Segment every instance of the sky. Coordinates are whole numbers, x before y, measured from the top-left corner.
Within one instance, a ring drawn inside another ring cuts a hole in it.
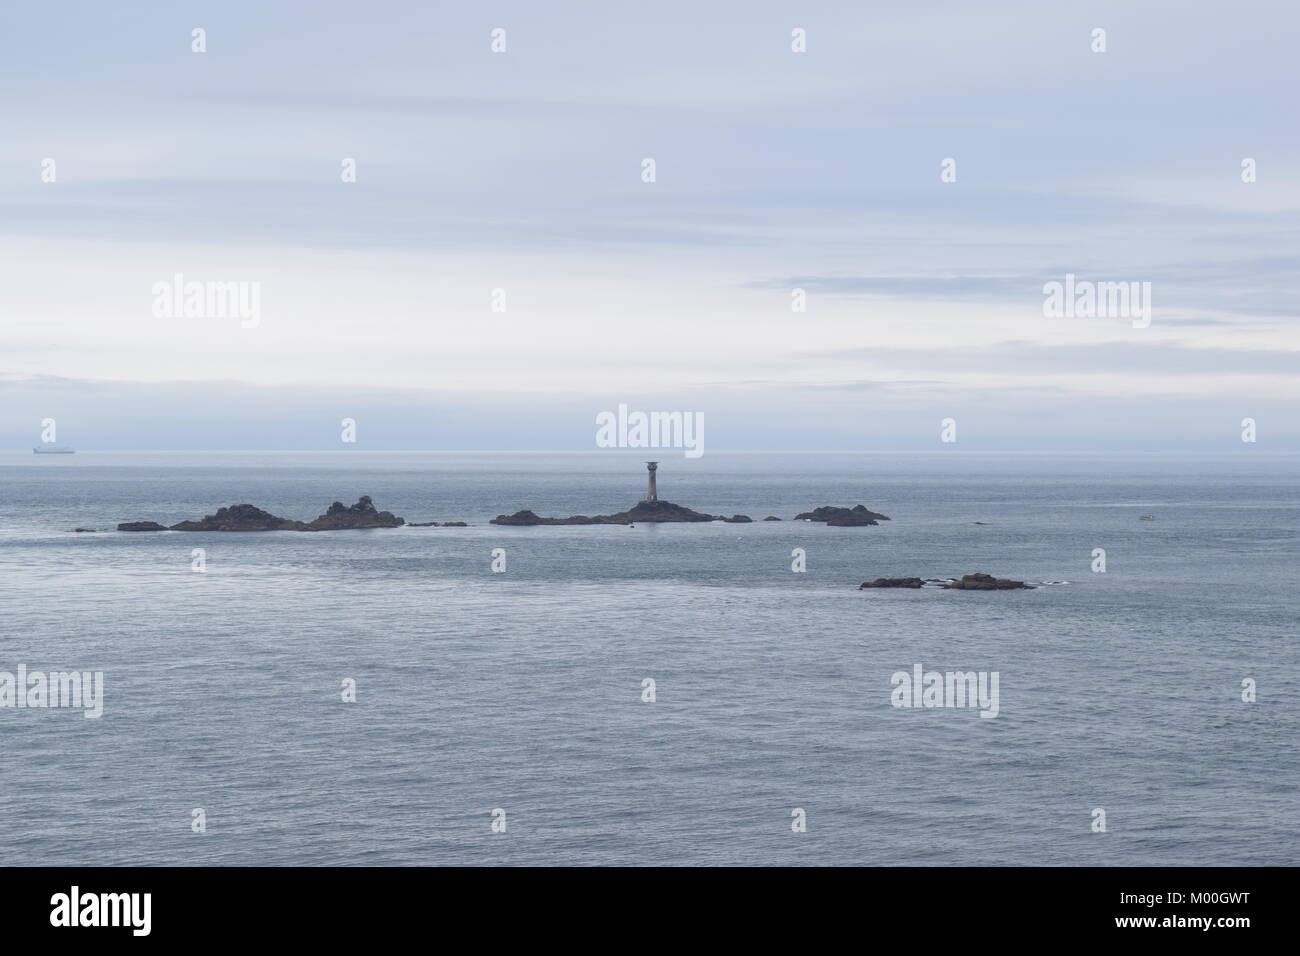
[[[173,2],[0,7],[0,449],[24,449],[40,441],[42,418],[57,420],[59,441],[83,449],[339,448],[341,419],[357,421],[357,449],[593,449],[596,414],[619,407],[703,414],[710,450],[1300,451],[1299,152],[1294,62],[1300,10],[1280,2],[661,2],[280,4]],[[1151,324],[1138,328],[1127,317],[1045,317],[1043,285],[1065,279],[1151,283]],[[259,317],[156,314],[156,285],[184,280],[257,284]],[[1258,441],[1244,450],[1240,422],[1255,419]],[[940,444],[942,419],[957,421],[957,443]],[[205,30],[206,52],[192,51],[194,28]],[[792,290],[803,289],[807,311],[792,310]],[[804,30],[806,53],[792,50],[793,30]]]

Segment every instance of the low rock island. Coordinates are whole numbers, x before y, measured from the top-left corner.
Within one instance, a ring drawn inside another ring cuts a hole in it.
[[[248,503],[226,506],[198,520],[188,520],[169,526],[153,521],[131,521],[118,524],[117,531],[127,532],[188,531],[194,532],[307,531],[353,530],[398,527],[408,524],[403,518],[375,508],[370,496],[364,495],[351,506],[336,501],[322,514],[309,522],[280,517]],[[753,523],[754,519],[745,514],[721,515],[707,514],[658,498],[655,478],[658,462],[648,462],[649,476],[646,497],[625,511],[609,514],[544,517],[529,509],[496,516],[489,524],[503,526],[611,525],[718,522],[738,524]],[[822,506],[796,516],[796,520],[805,520],[837,527],[871,526],[890,519],[859,504],[853,507]],[[463,521],[411,522],[410,527],[467,527]],[[761,520],[768,522],[782,521],[778,516],[770,515]],[[981,583],[954,586],[982,589]],[[882,587],[903,585],[871,584],[863,586]]]
[[[944,589],[967,590],[991,590],[1034,589],[1036,585],[1029,585],[1022,581],[996,578],[986,573],[974,573],[965,575],[959,579],[950,578],[944,579],[910,577],[888,578],[879,578],[861,584],[858,589],[893,588],[919,589],[928,584]]]
[[[239,504],[221,508],[214,514],[197,521],[183,521],[169,527],[151,521],[127,522],[118,525],[116,530],[134,532],[157,531],[205,531],[238,532],[283,530],[302,531],[352,530],[376,528],[394,528],[405,524],[404,519],[386,511],[377,511],[368,495],[363,495],[355,504],[348,506],[336,501],[321,515],[307,523],[280,517],[249,504]]]
[[[510,515],[499,515],[491,520],[490,524],[514,526],[559,525],[593,525],[610,524],[629,525],[636,522],[655,523],[670,523],[723,521],[735,523],[744,523],[753,520],[743,515],[736,515],[730,518],[705,514],[665,500],[658,499],[655,478],[658,462],[647,462],[649,477],[646,497],[627,511],[606,515],[576,515],[565,518],[542,517],[527,508]]]
[[[870,511],[861,504],[851,508],[843,507],[823,506],[795,516],[795,520],[807,520],[813,522],[823,522],[830,526],[838,527],[871,526],[877,525],[882,520],[886,521],[890,520],[888,516]]]
[[[197,521],[182,521],[172,526],[167,530],[182,531],[221,531],[226,532],[284,530],[302,530],[304,526],[301,522],[280,518],[250,504],[238,504],[221,508],[213,515],[209,515]],[[119,524],[119,530],[129,530],[124,526]]]
[[[625,525],[641,522],[649,523],[731,521],[736,520],[696,512],[688,508],[667,501],[656,500],[640,502],[626,511],[608,515],[577,515],[561,518],[538,516],[535,512],[525,509],[510,515],[499,515],[491,520],[490,524],[516,526],[555,525],[590,525],[613,524]]]
[[[502,513],[488,523],[503,526],[601,525],[610,524],[706,522],[717,521],[728,523],[752,523],[754,519],[747,515],[737,514],[730,516],[705,514],[657,497],[656,473],[658,462],[647,462],[649,476],[646,497],[626,511],[602,515],[573,515],[566,517],[544,517],[529,509],[524,509],[508,515]],[[844,527],[875,525],[889,517],[857,505],[853,508],[824,506],[796,516],[796,520],[803,519]],[[781,521],[777,516],[767,516],[763,521]]]
[[[1034,589],[1034,586],[1021,581],[997,578],[985,573],[974,573],[965,575],[960,580],[952,581],[939,586],[947,589],[970,590],[997,590],[1020,589]]]

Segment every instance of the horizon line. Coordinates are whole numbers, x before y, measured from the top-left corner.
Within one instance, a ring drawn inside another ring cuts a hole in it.
[[[515,454],[538,455],[578,455],[639,456],[649,452],[676,453],[682,449],[598,449],[586,450],[564,449],[308,449],[223,448],[207,449],[166,448],[124,448],[120,449],[74,449],[75,454],[424,454]],[[962,454],[1019,455],[1239,455],[1239,450],[1163,450],[1087,449],[1014,450],[998,449],[949,449],[932,451],[912,449],[818,449],[798,450],[741,449],[712,451],[708,455],[947,455]],[[1251,450],[1247,454],[1277,456],[1300,455],[1300,450],[1284,451]],[[31,447],[19,449],[2,449],[0,454],[33,455]],[[683,455],[682,460],[701,461],[705,455],[692,459]],[[670,456],[659,461],[672,461]]]

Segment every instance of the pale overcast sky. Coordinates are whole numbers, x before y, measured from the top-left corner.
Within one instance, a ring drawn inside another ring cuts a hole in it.
[[[963,449],[1235,449],[1243,416],[1259,421],[1259,450],[1300,450],[1299,173],[1294,74],[1300,11],[1279,2],[970,2],[343,3],[7,4],[0,12],[0,447],[35,444],[41,417],[58,417],[61,438],[80,448],[334,448],[342,416],[358,418],[362,448],[592,448],[596,412],[617,407],[704,412],[710,449],[938,449],[939,418],[957,418]],[[1069,273],[1091,280],[1152,283],[1153,317],[1147,329],[1120,318],[1044,318],[1042,285]],[[187,280],[260,283],[261,319],[155,317],[152,287],[180,272]],[[192,28],[206,29],[207,53],[191,53]],[[506,53],[490,52],[492,29],[506,29]],[[940,182],[942,160],[956,159],[957,182]],[[790,310],[794,287],[807,290],[807,312]],[[793,29],[806,29],[807,53],[791,52]],[[357,182],[341,182],[340,163],[356,159]],[[1257,182],[1241,182],[1244,158],[1256,160]],[[1106,53],[1091,51],[1096,27],[1106,29]],[[505,290],[506,313],[489,311],[496,288]],[[645,157],[656,160],[656,182],[641,181]],[[44,159],[55,160],[56,182],[41,182]]]

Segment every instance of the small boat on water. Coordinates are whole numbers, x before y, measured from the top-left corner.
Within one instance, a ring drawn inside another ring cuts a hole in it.
[[[76,450],[68,446],[52,445],[47,445],[37,446],[33,448],[33,454],[74,454]]]

